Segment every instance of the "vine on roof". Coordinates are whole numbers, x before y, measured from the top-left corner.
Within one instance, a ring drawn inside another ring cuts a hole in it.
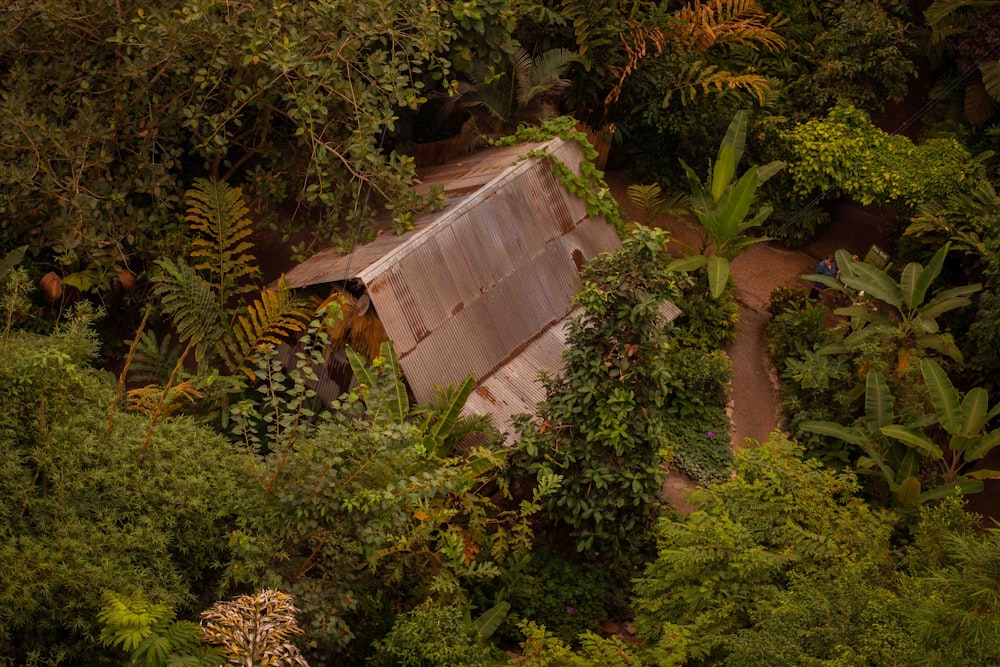
[[[590,142],[585,133],[575,129],[579,121],[569,116],[561,116],[544,122],[537,126],[519,126],[514,134],[494,140],[493,144],[499,146],[511,146],[524,142],[544,142],[556,137],[574,141],[582,148],[584,158],[579,165],[580,175],[575,174],[572,169],[556,156],[544,149],[535,149],[526,154],[523,158],[543,157],[549,160],[555,176],[568,192],[584,200],[588,216],[593,217],[601,216],[615,227],[620,237],[625,237],[625,228],[621,210],[604,178],[604,172],[597,168],[593,161],[598,157],[598,152]]]

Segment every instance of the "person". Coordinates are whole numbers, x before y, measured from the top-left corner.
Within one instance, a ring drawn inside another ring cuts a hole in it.
[[[838,276],[838,270],[832,254],[819,261],[813,274],[827,276],[833,278]],[[821,282],[813,282],[812,287],[809,294],[809,298],[816,298],[820,295],[821,291],[828,287]]]

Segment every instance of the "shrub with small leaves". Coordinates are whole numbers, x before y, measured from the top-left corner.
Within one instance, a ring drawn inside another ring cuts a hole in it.
[[[504,656],[496,648],[478,642],[474,628],[465,620],[463,611],[455,605],[437,606],[425,603],[416,607],[398,618],[389,633],[382,639],[375,642],[375,652],[370,664],[380,667],[451,667],[459,665],[477,667],[504,664]]]
[[[677,420],[667,426],[667,437],[675,452],[672,464],[679,472],[702,485],[708,485],[728,478],[733,468],[734,462],[729,431],[729,419],[720,407],[709,412],[709,417],[696,416]]]
[[[571,645],[584,631],[595,631],[601,622],[609,618],[608,599],[607,594],[613,583],[607,573],[593,565],[564,559],[548,551],[536,550],[532,555],[528,568],[519,574],[517,580],[509,589],[509,599],[512,605],[509,619],[512,624],[520,619],[528,619],[544,626],[551,633]]]

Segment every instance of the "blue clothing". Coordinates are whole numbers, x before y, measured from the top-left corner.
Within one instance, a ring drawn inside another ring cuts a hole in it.
[[[837,274],[836,265],[832,263],[828,265],[825,260],[821,260],[817,265],[814,274],[826,276],[833,278],[835,278]],[[814,284],[818,289],[825,289],[826,285],[815,281]]]

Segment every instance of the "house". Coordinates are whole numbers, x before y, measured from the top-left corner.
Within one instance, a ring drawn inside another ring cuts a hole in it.
[[[536,404],[545,398],[538,371],[559,372],[566,343],[564,326],[574,310],[570,299],[582,286],[579,270],[595,255],[621,247],[617,231],[602,218],[588,218],[585,201],[573,195],[556,179],[547,158],[524,158],[528,152],[541,147],[578,173],[583,154],[577,143],[556,138],[544,143],[487,149],[423,171],[421,189],[439,185],[450,202],[445,210],[419,219],[412,230],[402,235],[385,234],[345,255],[323,250],[286,274],[289,287],[338,286],[363,300],[365,309],[372,308],[396,351],[408,386],[418,403],[432,399],[436,385],[459,384],[471,372],[478,384],[466,407],[466,413],[492,414],[498,426],[508,433],[511,415],[534,412]],[[332,398],[340,394],[344,380],[335,378],[319,394]]]

